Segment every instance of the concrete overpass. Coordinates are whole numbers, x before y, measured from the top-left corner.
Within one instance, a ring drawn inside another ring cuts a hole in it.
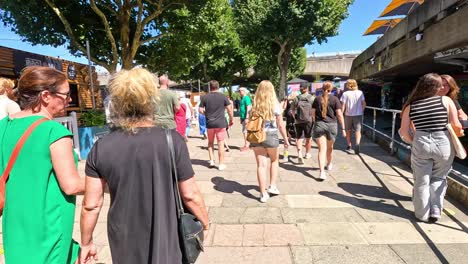
[[[353,61],[358,55],[357,53],[352,54],[343,54],[337,53],[336,55],[320,56],[312,56],[307,58],[306,66],[303,75],[301,75],[301,78],[310,80],[311,78],[314,79],[318,76],[325,77],[332,77],[348,78],[350,73],[351,68]]]
[[[432,71],[449,73],[466,71],[468,63],[468,0],[428,0],[379,39],[355,59],[352,65],[350,77],[358,80],[370,78],[383,79],[391,79],[398,76],[418,76]]]

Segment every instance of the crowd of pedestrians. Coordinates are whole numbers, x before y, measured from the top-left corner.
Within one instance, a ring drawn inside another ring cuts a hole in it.
[[[219,92],[220,85],[216,80],[209,81],[209,91],[193,104],[190,95],[169,90],[169,78],[165,74],[159,78],[142,68],[121,71],[112,75],[108,85],[109,95],[107,104],[108,122],[112,124],[112,132],[95,143],[87,158],[84,179],[77,174],[77,157],[72,148],[72,134],[60,124],[52,121],[54,117],[63,116],[71,98],[67,78],[62,72],[46,67],[26,67],[19,80],[17,91],[19,106],[7,97],[12,91],[13,83],[0,77],[0,137],[2,158],[1,163],[6,165],[19,139],[31,124],[41,122],[33,132],[20,153],[8,181],[3,217],[3,239],[6,263],[91,263],[98,257],[93,234],[103,203],[104,192],[108,190],[112,199],[107,219],[109,243],[114,263],[182,263],[184,253],[180,246],[175,192],[179,192],[184,207],[198,219],[205,235],[210,227],[206,206],[195,179],[186,142],[193,123],[198,121],[200,135],[207,140],[208,153],[207,166],[221,170],[227,169],[224,154],[229,130],[234,121],[234,101]],[[265,203],[272,196],[281,194],[277,184],[279,170],[280,134],[285,152],[283,162],[288,162],[288,147],[295,143],[297,152],[297,164],[304,164],[304,159],[312,159],[312,143],[318,146],[317,158],[319,170],[317,180],[327,180],[327,172],[333,169],[333,148],[338,134],[347,139],[346,151],[360,154],[360,146],[363,112],[367,102],[354,79],[346,81],[346,91],[338,98],[332,94],[333,86],[332,82],[324,82],[320,95],[315,96],[307,83],[300,84],[300,94],[291,93],[281,104],[270,81],[260,82],[252,98],[245,87],[239,88],[240,98],[237,105],[244,139],[241,152],[253,151],[257,166],[257,178],[260,191],[259,201]],[[412,145],[411,164],[415,180],[413,200],[416,218],[422,221],[438,220],[441,216],[447,183],[446,179],[454,158],[454,151],[447,129],[449,123],[458,135],[464,134],[459,119],[468,119],[456,100],[460,89],[449,75],[427,74],[421,78],[405,104],[402,111],[401,138]],[[76,194],[84,194],[81,216],[81,246],[72,239]],[[253,131],[253,122],[261,122],[261,128]],[[219,148],[216,160],[214,149],[215,142]],[[170,149],[173,144],[175,154],[173,160]],[[352,144],[353,131],[355,136],[354,148]],[[171,175],[177,175],[175,182]]]

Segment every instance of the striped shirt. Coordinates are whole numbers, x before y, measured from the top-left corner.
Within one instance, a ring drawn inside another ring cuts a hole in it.
[[[410,118],[414,124],[417,130],[429,132],[440,131],[446,130],[446,126],[448,122],[448,114],[447,110],[444,105],[441,96],[436,96],[428,98],[422,99],[411,103],[410,108]]]

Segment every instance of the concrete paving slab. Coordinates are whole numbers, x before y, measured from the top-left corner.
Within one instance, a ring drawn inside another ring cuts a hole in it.
[[[458,223],[454,222],[443,222],[434,224],[424,223],[418,223],[418,224],[424,232],[429,238],[433,243],[443,244],[444,243],[452,244],[455,243],[468,243],[468,223],[464,223],[462,222]]]
[[[329,222],[327,223],[336,222],[363,222],[364,220],[358,212],[353,208],[282,208],[281,211],[285,223],[320,223]]]
[[[240,218],[245,210],[245,208],[232,208],[216,207],[212,207],[214,208],[210,208],[209,215],[209,217],[212,223],[223,224],[236,224],[240,223]]]
[[[297,182],[279,182],[277,185],[278,189],[280,190],[282,194],[289,195],[299,195],[303,194],[308,195],[313,194],[317,194],[316,187],[317,182],[303,182],[300,184],[295,183]]]
[[[468,244],[431,244],[433,245],[421,244],[417,245],[413,244],[408,244],[406,245],[393,245],[389,246],[407,263],[416,264],[437,264],[442,263],[459,264],[463,264],[467,263],[468,257]]]
[[[290,251],[288,247],[208,247],[203,254],[202,253],[196,263],[197,264],[246,264],[270,264],[275,263],[288,264],[292,264]]]
[[[400,222],[387,222],[381,223],[375,222],[373,223],[354,223],[354,224],[360,232],[370,244],[414,244],[425,243],[425,241],[421,235],[415,228],[412,224],[408,223]]]
[[[411,212],[403,208],[399,207],[380,207],[378,208],[367,209],[365,208],[356,208],[356,210],[363,219],[367,222],[407,222],[414,221],[414,218]]]
[[[314,246],[310,248],[314,264],[389,264],[404,264],[405,262],[391,249],[387,246],[383,245],[348,245],[344,246]]]
[[[303,246],[292,246],[291,248],[291,252],[293,256],[294,263],[297,264],[313,264],[313,257],[309,247]]]
[[[363,237],[356,228],[352,224],[348,223],[313,223],[311,224],[298,224],[299,227],[303,235],[306,245],[342,245],[363,244],[367,244],[366,240]]]
[[[264,246],[264,229],[265,229],[263,224],[247,224],[243,226],[244,228],[242,246],[246,247],[247,246]]]
[[[203,196],[205,203],[205,205],[209,207],[219,207],[222,205],[223,199],[223,195],[221,194],[207,194],[203,195]]]
[[[244,229],[243,225],[217,225],[215,229],[215,232],[212,245],[215,246],[242,246],[242,242]]]
[[[297,225],[289,224],[265,224],[264,239],[265,246],[271,246],[294,245],[303,245],[304,241],[303,237]]]
[[[283,219],[281,214],[281,210],[279,208],[263,207],[249,207],[251,208],[246,208],[246,209],[240,219],[240,223],[248,224],[249,223],[259,223],[278,224],[283,223]]]
[[[285,198],[290,208],[332,208],[353,207],[357,203],[356,199],[348,196],[340,195],[339,197],[334,194],[329,194],[330,197],[322,195],[286,195]]]

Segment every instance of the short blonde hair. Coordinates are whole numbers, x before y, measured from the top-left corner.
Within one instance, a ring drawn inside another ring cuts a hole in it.
[[[0,77],[0,95],[2,95],[9,89],[13,89],[15,85],[14,86],[14,81],[10,79]]]
[[[111,117],[113,124],[126,130],[133,131],[137,127],[139,122],[144,121],[153,120],[154,111],[155,105],[154,101],[159,92],[158,87],[157,80],[155,76],[147,70],[142,68],[134,68],[130,70],[122,70],[112,75],[108,86],[111,99],[110,107]]]
[[[352,79],[348,79],[346,82],[346,88],[349,90],[357,90],[358,88],[358,84],[357,84],[356,80]]]

